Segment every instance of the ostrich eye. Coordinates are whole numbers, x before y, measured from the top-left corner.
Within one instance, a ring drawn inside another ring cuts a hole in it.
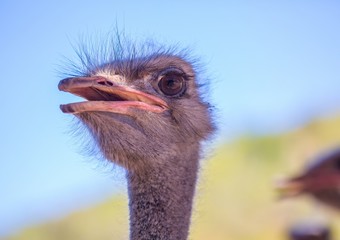
[[[175,74],[168,74],[170,75],[166,75],[161,78],[158,84],[159,89],[163,92],[162,93],[168,96],[174,96],[184,92],[185,87],[185,83],[183,77]]]

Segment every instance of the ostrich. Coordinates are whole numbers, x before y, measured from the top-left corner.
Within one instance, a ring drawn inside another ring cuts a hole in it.
[[[130,239],[135,240],[165,239],[174,240],[184,240],[188,237],[192,206],[201,152],[201,141],[209,138],[214,129],[211,116],[211,107],[202,98],[195,65],[189,60],[185,52],[170,48],[159,47],[151,44],[142,45],[126,44],[118,37],[115,42],[111,41],[106,47],[102,47],[96,52],[91,48],[82,47],[78,54],[82,64],[76,68],[77,73],[60,81],[58,86],[59,90],[79,96],[88,101],[60,105],[62,112],[74,115],[86,127],[104,158],[126,169],[126,174],[128,185],[130,233]]]
[[[319,201],[340,211],[340,148],[332,151],[317,158],[308,165],[302,172],[296,176],[280,182],[278,188],[281,192],[284,197],[294,196],[299,195],[304,193],[312,196]]]

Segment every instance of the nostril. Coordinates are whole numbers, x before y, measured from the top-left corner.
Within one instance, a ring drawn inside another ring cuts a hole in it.
[[[113,83],[108,81],[98,81],[97,83],[101,85],[108,86],[113,86]]]

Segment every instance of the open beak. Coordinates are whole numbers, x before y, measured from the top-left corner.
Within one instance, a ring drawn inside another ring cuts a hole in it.
[[[120,85],[101,76],[95,76],[91,77],[79,77],[67,78],[60,81],[58,87],[60,91],[65,91],[84,98],[89,101],[87,101],[60,105],[61,111],[65,113],[75,114],[85,112],[97,111],[104,112],[110,112],[130,115],[129,114],[131,109],[140,109],[151,112],[160,113],[168,110],[168,106],[166,102],[159,98],[141,91],[122,85]]]
[[[276,182],[276,188],[279,193],[279,198],[287,198],[299,195],[304,192],[304,183],[298,179],[293,179],[281,179]]]
[[[284,180],[279,180],[276,184],[276,188],[279,192],[281,198],[294,196],[299,195],[303,193],[307,193],[314,194],[318,192],[327,191],[339,191],[340,183],[340,179],[338,171],[325,171],[318,174],[304,174],[299,176]]]

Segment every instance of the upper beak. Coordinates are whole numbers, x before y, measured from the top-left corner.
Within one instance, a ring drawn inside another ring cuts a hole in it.
[[[70,113],[74,114],[83,112],[94,111],[114,112],[115,113],[128,114],[132,108],[140,109],[151,112],[160,113],[166,111],[168,107],[167,103],[162,99],[152,95],[132,88],[127,86],[121,85],[100,76],[95,76],[91,77],[81,77],[67,78],[60,81],[58,85],[59,90],[71,93],[89,100],[89,101],[60,105],[61,110],[65,113]]]

